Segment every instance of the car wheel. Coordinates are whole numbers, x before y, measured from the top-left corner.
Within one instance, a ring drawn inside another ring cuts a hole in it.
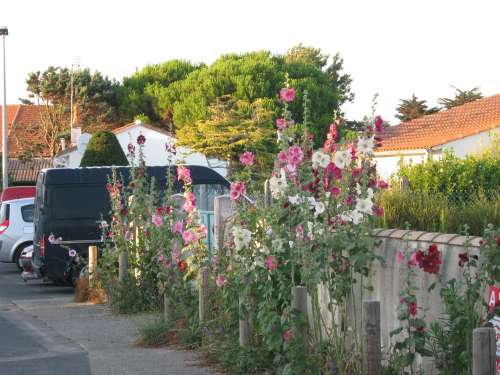
[[[21,246],[15,251],[13,262],[14,260],[14,262],[20,270],[23,270],[23,267],[21,259],[21,254],[24,249],[30,246],[32,246],[33,245],[29,243]]]

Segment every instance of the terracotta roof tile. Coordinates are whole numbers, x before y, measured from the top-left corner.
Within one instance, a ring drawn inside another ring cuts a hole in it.
[[[431,148],[437,146],[494,128],[500,127],[500,93],[493,96],[477,100],[460,106],[445,110],[394,126],[387,128],[383,136],[382,146],[376,149],[376,151],[393,151],[409,149],[418,149]]]
[[[29,160],[25,161],[18,159],[13,158],[9,158],[8,167],[8,172],[11,182],[22,182],[31,181],[35,182],[39,171],[44,168],[48,168],[52,167],[52,160],[49,158],[36,158]]]

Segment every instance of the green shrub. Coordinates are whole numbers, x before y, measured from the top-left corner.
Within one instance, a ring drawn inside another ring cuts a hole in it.
[[[97,131],[93,135],[88,144],[80,164],[81,167],[96,166],[121,166],[128,165],[127,159],[115,135],[109,131]]]
[[[384,217],[379,220],[379,225],[388,228],[405,228],[408,222],[410,229],[446,233],[461,233],[465,224],[467,223],[469,234],[480,236],[489,223],[498,227],[500,223],[500,193],[493,191],[488,194],[480,191],[474,194],[470,193],[467,199],[459,200],[439,192],[398,191],[394,190],[388,190],[381,195],[381,204],[384,209]]]
[[[146,323],[139,328],[139,337],[136,344],[139,346],[148,348],[155,347],[165,346],[169,344],[169,333],[172,327],[171,322],[166,321],[160,318],[157,318],[154,320]]]
[[[441,160],[429,160],[424,163],[414,165],[401,163],[395,179],[393,185],[398,183],[402,179],[406,180],[411,190],[435,193],[442,193],[451,199],[458,200],[467,200],[469,196],[481,191],[488,195],[499,190],[498,181],[500,181],[500,158],[496,157],[496,152],[493,150],[480,156],[469,156],[465,159],[459,158],[448,152],[444,156]]]

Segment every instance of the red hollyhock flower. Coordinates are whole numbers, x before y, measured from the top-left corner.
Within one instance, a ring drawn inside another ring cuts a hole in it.
[[[462,267],[469,261],[469,257],[468,254],[464,253],[460,253],[459,256],[459,266]]]
[[[146,139],[144,135],[140,134],[137,138],[137,144],[142,145],[145,143]]]
[[[425,327],[423,326],[418,326],[417,328],[416,326],[416,331],[419,333],[424,333],[425,331]]]
[[[427,253],[420,250],[416,252],[416,260],[420,268],[426,272],[430,274],[435,274],[439,272],[440,266],[442,262],[441,259],[441,253],[435,244],[431,244],[429,247]]]
[[[411,316],[414,317],[417,315],[417,304],[416,302],[412,302],[408,304],[408,311]]]
[[[179,261],[177,265],[180,272],[184,272],[187,268],[187,262],[183,260]]]

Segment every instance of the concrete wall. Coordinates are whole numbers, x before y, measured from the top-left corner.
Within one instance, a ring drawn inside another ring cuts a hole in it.
[[[480,237],[469,237],[453,234],[446,234],[391,229],[387,230],[376,230],[374,234],[376,238],[381,240],[381,244],[375,251],[385,259],[385,264],[376,263],[374,267],[374,274],[371,278],[371,283],[375,291],[365,294],[364,299],[380,300],[381,304],[381,318],[382,343],[385,348],[389,347],[390,341],[389,332],[399,327],[399,322],[397,318],[397,309],[400,303],[399,295],[403,286],[405,274],[404,270],[405,264],[398,265],[396,261],[396,252],[400,250],[404,251],[407,246],[410,250],[425,249],[432,243],[437,245],[442,254],[442,262],[440,274],[444,282],[453,278],[461,281],[461,269],[458,264],[458,255],[466,251],[472,254],[478,254]],[[426,292],[428,288],[437,278],[418,269],[417,284],[420,290],[417,294],[417,304],[426,311],[426,321],[433,321],[439,319],[443,311],[441,300],[439,294],[440,284],[430,293]],[[468,239],[470,246],[466,247]]]

